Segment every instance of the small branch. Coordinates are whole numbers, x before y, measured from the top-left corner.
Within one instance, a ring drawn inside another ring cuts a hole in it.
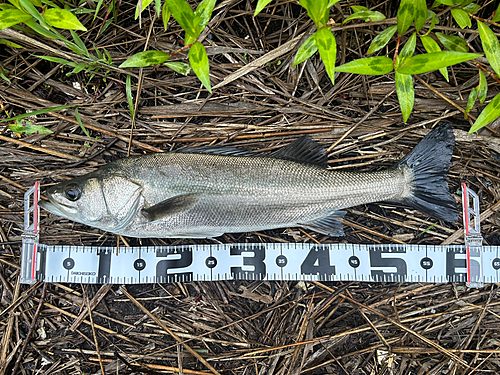
[[[500,78],[498,78],[495,74],[491,72],[482,65],[483,64],[478,63],[474,63],[475,66],[479,69],[486,73],[498,83],[500,84]]]
[[[486,19],[479,17],[476,16],[472,14],[468,13],[469,16],[474,19],[478,20],[482,22],[488,23],[498,27],[500,27],[500,24],[496,22],[491,21],[493,20]]]
[[[194,45],[197,41],[194,42],[188,45],[186,45],[173,53],[170,57],[171,58],[175,56],[177,54],[185,50],[186,49],[187,49]]]
[[[396,61],[398,54],[400,44],[401,40],[401,35],[398,35],[397,44],[396,46],[394,55],[393,62],[394,71],[396,71]]]
[[[21,350],[18,355],[16,362],[12,371],[12,375],[15,375],[19,367],[21,362],[24,358],[25,351],[33,333],[36,323],[37,323],[39,314],[44,303],[44,300],[46,293],[48,283],[43,283],[42,295],[41,295],[38,306],[33,317],[33,320],[25,339],[24,343]]]

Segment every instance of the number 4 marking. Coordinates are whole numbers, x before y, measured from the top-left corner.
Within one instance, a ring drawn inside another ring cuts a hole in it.
[[[311,248],[311,249],[301,265],[301,274],[306,275],[320,275],[321,278],[328,278],[328,277],[336,274],[335,266],[330,264],[330,256],[328,247],[318,247],[316,246]]]

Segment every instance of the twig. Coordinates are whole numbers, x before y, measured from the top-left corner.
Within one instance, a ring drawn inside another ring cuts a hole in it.
[[[21,362],[24,358],[24,354],[31,338],[31,336],[38,321],[38,317],[42,307],[44,304],[44,300],[47,288],[48,283],[43,283],[42,294],[39,300],[38,306],[33,317],[33,320],[30,326],[23,345],[16,361],[14,367],[12,371],[12,375],[16,374]]]
[[[466,368],[470,367],[465,361],[433,341],[419,334],[413,330],[374,309],[363,304],[343,294],[339,294],[339,298],[340,297],[344,298],[354,304],[363,309],[365,309],[389,322],[394,325],[400,328],[416,337],[427,344],[438,350],[438,351],[459,363]],[[335,293],[335,291],[329,287],[319,282],[315,281],[311,281],[311,282],[324,289]]]
[[[122,286],[118,289],[125,295],[138,307],[146,314],[159,326],[175,339],[177,341],[187,350],[209,369],[213,374],[218,375],[222,375],[218,371],[209,364],[200,354],[195,351],[188,345],[160,320],[147,309],[138,301]]]

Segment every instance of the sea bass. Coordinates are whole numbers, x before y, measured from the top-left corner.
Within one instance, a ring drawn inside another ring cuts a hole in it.
[[[455,201],[449,190],[446,179],[454,146],[454,134],[449,124],[442,124],[429,133],[411,152],[391,168],[374,172],[331,171],[326,169],[327,159],[324,149],[307,136],[302,137],[275,152],[261,156],[240,148],[227,146],[191,148],[177,152],[151,154],[120,159],[99,168],[93,172],[49,188],[46,194],[49,200],[40,202],[42,207],[53,214],[116,234],[141,238],[210,238],[233,232],[247,232],[298,226],[333,236],[343,236],[342,219],[345,208],[368,203],[386,201],[399,202],[437,219],[452,222],[457,221],[458,215]]]

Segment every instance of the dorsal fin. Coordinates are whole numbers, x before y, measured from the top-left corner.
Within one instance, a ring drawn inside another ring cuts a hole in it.
[[[311,137],[304,135],[286,146],[266,156],[289,160],[301,163],[317,165],[323,167],[327,167],[327,156],[323,147],[316,143]]]
[[[317,144],[311,137],[304,135],[286,146],[278,150],[266,155],[258,155],[245,148],[233,146],[205,146],[188,148],[174,151],[180,153],[192,153],[231,156],[251,156],[256,157],[260,156],[278,158],[297,162],[307,164],[317,165],[323,167],[327,167],[327,156],[323,147]]]

